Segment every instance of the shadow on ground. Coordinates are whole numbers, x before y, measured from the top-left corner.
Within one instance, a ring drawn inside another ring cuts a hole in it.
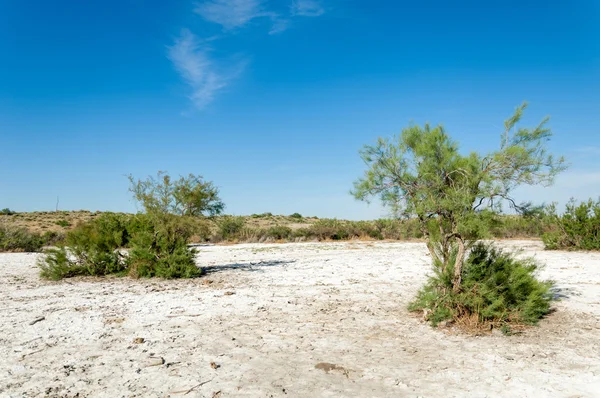
[[[237,270],[253,272],[261,271],[265,268],[269,267],[282,266],[286,266],[295,262],[296,260],[283,261],[281,260],[276,260],[272,261],[266,261],[242,263],[238,263],[218,265],[213,266],[203,267],[202,268],[206,274],[209,274],[229,270]]]

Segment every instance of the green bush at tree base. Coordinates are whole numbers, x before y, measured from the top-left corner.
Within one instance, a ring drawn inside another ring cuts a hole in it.
[[[464,265],[462,272],[462,291],[454,292],[452,284],[453,269],[442,270],[441,264],[435,264],[435,273],[422,288],[415,299],[409,306],[410,311],[426,311],[426,319],[435,326],[442,321],[451,320],[460,324],[463,318],[475,319],[475,327],[488,329],[492,326],[500,327],[505,332],[510,330],[511,325],[534,325],[550,311],[550,305],[553,298],[551,292],[552,282],[536,280],[535,273],[538,267],[532,259],[518,259],[514,256],[490,245],[479,242],[474,245]]]

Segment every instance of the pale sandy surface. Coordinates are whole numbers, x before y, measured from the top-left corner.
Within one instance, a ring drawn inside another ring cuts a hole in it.
[[[0,254],[0,396],[5,397],[184,397],[552,397],[600,397],[600,253],[544,252],[539,242],[502,242],[502,246],[525,247],[525,252],[548,264],[540,276],[557,280],[564,298],[555,305],[557,312],[523,335],[471,337],[433,329],[406,311],[406,306],[425,279],[430,263],[423,243],[311,243],[307,244],[212,246],[201,247],[198,264],[210,267],[207,277],[185,281],[110,279],[79,279],[55,283],[40,280],[35,265],[38,254]],[[133,343],[139,337],[146,339],[142,344]],[[31,325],[32,320],[44,316],[43,320]]]

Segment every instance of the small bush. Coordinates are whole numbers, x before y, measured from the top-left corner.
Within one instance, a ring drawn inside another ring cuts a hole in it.
[[[304,217],[301,214],[296,212],[292,214],[288,217],[297,219],[301,219]]]
[[[457,324],[477,329],[493,327],[500,327],[505,331],[509,331],[512,325],[536,324],[538,320],[549,312],[552,296],[550,290],[552,283],[538,281],[535,277],[537,266],[532,259],[518,259],[489,245],[477,243],[472,249],[464,265],[462,290],[457,293],[453,292],[452,285],[453,270],[441,270],[438,263],[435,267],[435,274],[419,292],[415,300],[410,304],[409,309],[413,311],[426,311],[426,317],[434,326],[445,320],[454,320]]]
[[[238,216],[226,216],[217,221],[218,230],[220,237],[224,240],[233,240],[238,238],[240,231],[244,228],[245,222],[244,217]]]
[[[546,220],[549,225],[549,230],[541,236],[546,248],[551,250],[562,249],[595,250],[600,250],[600,199],[595,201],[591,199],[578,205],[572,199],[567,205],[564,214],[558,216],[555,206],[550,206],[547,211]]]
[[[69,221],[62,219],[57,221],[56,220],[55,224],[64,228],[66,228],[70,226],[71,225]]]
[[[127,246],[129,242],[129,236],[127,228],[129,216],[111,213],[104,213],[92,221],[80,225],[66,234],[64,246],[48,250],[45,257],[39,264],[41,271],[41,276],[53,280],[80,275],[99,276],[124,273],[127,268],[127,260],[125,256],[119,249]]]
[[[0,215],[12,215],[17,214],[16,212],[8,208],[3,208],[5,209],[0,210]]]
[[[139,223],[142,227],[132,235],[131,248],[128,260],[129,266],[129,275],[135,277],[189,278],[202,275],[202,271],[194,262],[195,251],[187,246],[188,240],[194,232],[194,226],[189,219],[167,214],[160,215],[138,215],[137,217],[147,219]]]
[[[292,235],[292,231],[291,228],[285,226],[277,225],[278,226],[273,226],[269,228],[265,231],[264,236],[267,238],[278,240],[285,240],[289,239]]]
[[[23,228],[16,227],[0,224],[0,251],[36,252],[40,250],[45,243],[44,237],[39,234],[30,232]]]
[[[187,247],[188,240],[198,228],[193,218],[166,214],[153,216],[142,214],[131,216],[119,214],[105,213],[91,221],[78,226],[67,233],[63,246],[48,250],[45,259],[39,263],[42,277],[55,280],[80,275],[95,276],[112,275],[129,275],[133,277],[154,277],[173,278],[198,276],[202,272],[194,263],[194,251]],[[124,251],[127,246],[131,248],[129,255]]]
[[[347,229],[344,224],[340,221],[335,219],[323,219],[317,221],[308,228],[308,235],[315,238],[319,240],[341,240],[348,239],[350,235]]]

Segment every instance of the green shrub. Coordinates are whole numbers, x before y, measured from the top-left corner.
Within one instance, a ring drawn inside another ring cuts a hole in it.
[[[217,221],[218,230],[220,237],[224,240],[233,240],[239,237],[240,232],[243,228],[245,224],[244,217],[238,216],[225,216]]]
[[[289,239],[292,235],[292,231],[291,228],[285,226],[277,225],[278,226],[273,226],[269,228],[264,232],[264,237],[269,238],[277,240],[285,240]]]
[[[198,228],[193,218],[167,214],[157,215],[138,214],[134,216],[108,213],[104,213],[92,221],[78,226],[67,233],[63,247],[47,250],[45,258],[39,263],[42,277],[55,280],[79,275],[98,276],[114,274],[119,275],[129,275],[133,277],[159,277],[168,278],[193,277],[201,274],[201,270],[194,263],[194,251],[187,247],[188,240]],[[123,249],[127,247],[132,248],[128,254]]]
[[[455,320],[457,324],[475,328],[501,327],[505,331],[510,331],[511,325],[519,325],[534,324],[549,312],[552,296],[550,290],[553,283],[538,281],[535,277],[537,266],[532,259],[518,259],[490,245],[477,242],[472,249],[463,267],[462,280],[462,289],[458,292],[453,292],[452,277],[453,269],[442,270],[440,264],[435,264],[435,273],[419,292],[415,300],[410,304],[409,309],[413,311],[426,311],[426,317],[434,326],[445,320]]]
[[[69,221],[63,219],[55,221],[55,224],[64,228],[66,228],[70,226],[71,225]]]
[[[545,245],[546,249],[567,249],[590,250],[600,250],[600,199],[595,201],[591,199],[578,205],[572,199],[566,206],[565,212],[561,215],[557,214],[555,205],[551,206],[547,209],[546,220],[549,226],[547,232],[542,235],[542,239]]]
[[[304,217],[301,214],[296,212],[292,214],[288,217],[297,219],[301,219]]]
[[[8,208],[3,208],[5,209],[0,210],[0,215],[12,215],[17,214],[16,212]]]
[[[53,280],[59,280],[64,278],[77,276],[86,274],[86,269],[71,258],[65,247],[61,247],[59,248],[53,248],[46,250],[44,259],[38,262],[38,266],[41,268],[40,274],[42,278]]]
[[[348,239],[350,235],[347,229],[344,224],[340,221],[336,219],[321,219],[316,222],[309,227],[308,228],[308,235],[316,239],[321,240],[341,240]]]
[[[44,237],[39,234],[30,232],[24,228],[16,227],[0,224],[0,251],[38,252],[45,243]]]
[[[127,265],[127,259],[120,249],[127,246],[129,242],[129,235],[127,229],[129,217],[125,215],[110,213],[104,213],[92,221],[79,225],[67,233],[62,247],[47,250],[45,258],[38,264],[41,269],[41,276],[50,279],[58,279],[80,275],[97,276],[126,273]]]
[[[128,272],[130,276],[137,277],[188,278],[202,275],[202,271],[194,262],[195,251],[187,246],[188,240],[194,232],[194,225],[187,218],[168,214],[160,215],[139,215],[135,217],[146,219],[137,224],[141,227],[132,235],[131,248],[128,260],[129,268]]]

